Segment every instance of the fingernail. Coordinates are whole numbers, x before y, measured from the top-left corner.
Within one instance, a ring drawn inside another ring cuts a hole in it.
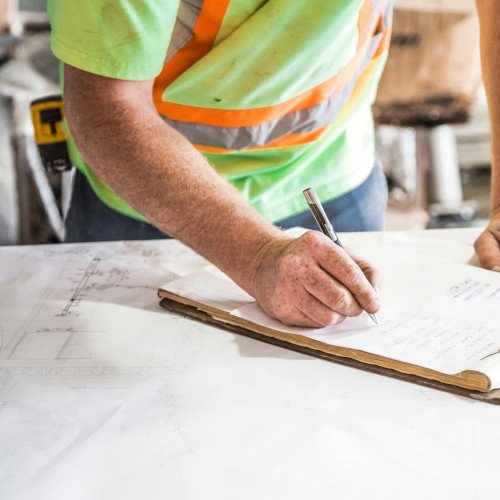
[[[377,296],[379,296],[380,292],[380,287],[377,285],[374,286],[375,293],[376,291]]]
[[[492,271],[499,272],[500,272],[500,266],[496,266],[492,268]]]

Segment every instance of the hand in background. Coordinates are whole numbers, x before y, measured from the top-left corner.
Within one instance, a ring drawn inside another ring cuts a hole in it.
[[[500,206],[492,215],[489,224],[475,242],[474,247],[479,259],[480,263],[483,268],[500,272]]]
[[[350,255],[324,235],[316,231],[309,231],[296,240],[285,236],[270,240],[259,255],[256,265],[255,290],[254,295],[267,314],[287,325],[317,327],[321,327],[339,323],[349,316],[357,316],[365,310],[370,313],[375,313],[379,308],[379,301],[374,287],[381,285],[381,274],[365,260]]]

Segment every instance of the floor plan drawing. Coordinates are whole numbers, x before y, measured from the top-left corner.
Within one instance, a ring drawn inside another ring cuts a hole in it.
[[[5,365],[25,366],[64,367],[84,365],[106,366],[115,362],[144,366],[164,363],[176,350],[175,345],[168,344],[167,355],[161,353],[166,343],[177,342],[170,336],[161,336],[167,330],[174,331],[168,325],[179,320],[171,317],[158,306],[157,289],[162,283],[178,276],[179,269],[170,269],[169,264],[175,251],[190,252],[175,241],[141,243],[127,242],[108,243],[104,247],[94,244],[42,247],[26,247],[22,254],[9,252],[8,248],[0,250],[9,275],[3,277],[0,301],[4,306],[0,320],[1,358]],[[202,266],[207,263],[193,253],[192,262]],[[23,275],[31,275],[27,283],[19,279],[21,269]]]

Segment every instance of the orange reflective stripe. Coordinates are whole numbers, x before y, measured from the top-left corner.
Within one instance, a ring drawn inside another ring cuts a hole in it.
[[[164,89],[185,71],[210,51],[231,0],[205,0],[203,4],[198,18],[194,26],[192,38],[172,57],[164,67],[161,73],[156,77],[154,86],[153,95],[154,98],[160,100],[162,96]]]
[[[198,150],[202,152],[213,153],[223,154],[226,153],[233,153],[241,150],[231,149],[227,149],[216,147],[207,146],[195,144],[192,145]]]
[[[365,92],[373,72],[379,63],[380,59],[384,52],[384,50],[379,50],[380,47],[368,65],[359,77],[348,102],[343,109],[339,119],[349,115],[356,107],[359,101]],[[380,46],[384,46],[388,49],[390,40],[391,28],[384,31]]]
[[[357,47],[359,49],[363,44],[366,40],[367,36],[366,32],[372,20],[374,13],[373,8],[373,4],[372,0],[365,0],[359,11],[359,15],[358,26],[359,35]]]
[[[285,102],[271,106],[256,108],[232,110],[199,107],[163,101],[162,96],[165,87],[163,79],[160,86],[155,82],[156,89],[153,93],[156,107],[159,113],[170,119],[187,122],[192,122],[225,127],[251,127],[272,121],[288,113],[302,110],[312,107],[329,98],[346,84],[363,61],[377,23],[370,23],[374,20],[364,15],[360,17],[359,28],[363,34],[371,26],[370,32],[351,60],[335,75],[321,84]],[[165,72],[169,62],[157,79],[166,78]],[[184,52],[184,48],[174,56],[175,57]],[[367,4],[371,6],[371,0],[368,0],[363,6]],[[204,3],[202,10],[206,7]]]
[[[385,52],[390,50],[389,49],[392,32],[392,28],[388,28],[383,31],[382,38],[380,43],[373,57],[374,58],[376,58]]]
[[[167,102],[157,101],[155,103],[158,112],[173,120],[193,122],[226,127],[239,127],[243,126],[250,127],[271,121],[289,113],[309,108],[327,99],[348,82],[363,60],[370,40],[366,40],[363,46],[341,71],[325,82],[285,102],[272,106],[258,108],[231,110],[204,108]]]
[[[263,146],[259,146],[248,148],[249,150],[267,148],[271,148],[284,147],[296,145],[304,144],[316,141],[320,139],[327,131],[331,126],[330,124],[307,132],[289,134],[282,137]]]
[[[228,127],[229,135],[231,139],[226,147],[223,145],[210,145],[206,142],[201,144],[196,140],[196,134],[189,140],[201,151],[213,153],[225,154],[243,150],[247,151],[307,144],[319,140],[326,132],[331,125],[318,125],[316,129],[300,133],[290,133],[269,142],[256,146],[248,145],[237,148],[232,146],[235,142],[234,135]],[[339,118],[348,114],[357,106],[360,99],[365,92],[367,87],[370,83],[373,72],[379,64],[381,56],[388,50],[390,41],[391,29],[387,29],[377,35],[377,45],[370,50],[371,56],[369,62],[362,65],[366,67],[362,72],[353,76],[357,81],[351,92],[349,97],[340,113]],[[204,126],[222,130],[222,127],[204,124]],[[196,132],[200,133],[201,124],[192,123],[197,126]],[[206,138],[209,136],[207,131],[203,137]],[[232,127],[233,129],[244,128],[246,127]],[[246,136],[251,128],[248,126]],[[187,137],[189,137],[189,131],[186,131]],[[192,122],[183,122],[188,125]]]
[[[260,150],[265,149],[301,145],[317,141],[317,140],[321,139],[331,126],[330,124],[311,131],[300,133],[296,133],[288,134],[276,140],[264,145],[244,148],[245,151]],[[236,149],[229,149],[193,144],[198,150],[211,153],[230,153],[240,151]]]

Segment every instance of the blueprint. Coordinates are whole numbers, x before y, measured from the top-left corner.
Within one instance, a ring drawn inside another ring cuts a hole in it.
[[[163,284],[204,268],[208,262],[173,240],[14,247],[0,247],[0,499],[5,500],[70,500],[200,499],[311,498],[328,500],[335,490],[342,498],[366,498],[381,490],[385,498],[417,498],[492,499],[499,495],[483,477],[495,477],[500,433],[498,425],[498,408],[327,362],[240,336],[170,313],[159,306],[156,290]],[[366,241],[375,239],[464,262],[473,254],[471,243],[476,235],[468,231],[453,238],[433,235],[342,235],[343,243],[362,253]],[[364,482],[352,479],[362,465]],[[418,485],[407,490],[417,473]]]
[[[22,251],[5,248],[0,249],[2,281],[0,292],[0,358],[3,366],[28,369],[41,367],[45,370],[74,371],[84,366],[116,371],[125,368],[165,366],[182,346],[169,344],[175,341],[164,332],[181,328],[181,318],[168,316],[158,305],[157,290],[160,284],[182,274],[186,270],[207,264],[201,258],[175,241],[145,243],[123,242],[98,244],[22,247]],[[177,252],[182,252],[182,260],[177,257]]]
[[[31,498],[35,490],[38,498],[59,498],[53,489],[54,481],[46,470],[50,462],[55,472],[70,460],[80,460],[80,446],[72,453],[75,438],[86,449],[98,450],[100,439],[109,439],[123,423],[113,419],[118,411],[128,426],[140,426],[153,419],[177,437],[180,424],[174,416],[176,394],[182,390],[184,374],[195,364],[206,337],[206,327],[169,313],[159,306],[157,291],[160,284],[207,265],[206,261],[176,241],[152,241],[13,247],[0,247],[0,464],[0,498]],[[179,450],[184,450],[186,445],[180,439]],[[66,485],[61,484],[61,499]],[[43,454],[34,453],[38,448]],[[100,436],[94,444],[95,435]]]
[[[0,247],[0,400],[16,376],[53,377],[75,377],[79,380],[107,377],[159,375],[192,366],[197,350],[206,337],[207,326],[170,314],[159,306],[157,289],[165,283],[204,268],[209,263],[175,240],[139,241],[12,247]],[[403,233],[371,235],[370,240],[378,239],[405,248],[443,254],[463,262],[471,255],[470,243],[430,237],[429,232],[419,235],[419,244]],[[367,237],[362,234],[344,235],[344,243],[361,253]]]

